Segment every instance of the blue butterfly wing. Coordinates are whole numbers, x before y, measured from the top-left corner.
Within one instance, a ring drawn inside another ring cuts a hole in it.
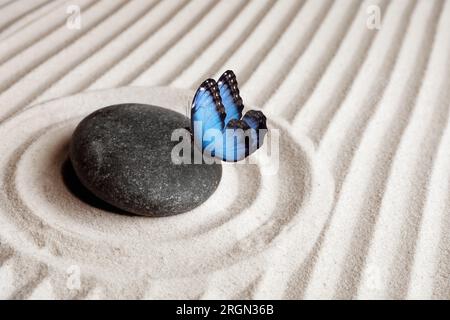
[[[242,116],[242,111],[244,107],[242,98],[240,97],[240,93],[238,88],[238,84],[234,72],[230,70],[224,72],[217,82],[220,92],[221,99],[223,104],[225,108],[226,116],[224,122],[226,126],[230,120],[240,120]]]
[[[249,110],[241,120],[232,119],[228,122],[223,135],[223,143],[222,148],[217,148],[215,155],[225,161],[229,161],[234,162],[242,160],[257,150],[263,143],[265,135],[267,132],[266,118],[261,111]]]
[[[191,112],[191,126],[194,139],[199,148],[213,156],[223,160],[235,162],[243,159],[257,150],[263,143],[265,135],[267,131],[266,118],[261,111],[250,110],[242,118],[242,111],[244,107],[242,99],[240,96],[237,81],[233,71],[228,70],[220,77],[218,82],[212,79],[205,80],[200,86],[195,95],[192,103]]]
[[[222,103],[218,86],[215,80],[211,79],[207,79],[201,84],[194,97],[191,109],[191,127],[194,137],[194,141],[196,141],[203,150],[212,142],[209,140],[204,140],[205,133],[209,130],[217,130],[222,133],[224,129],[225,109]]]
[[[255,139],[251,141],[250,149],[251,153],[255,151],[263,144],[265,136],[267,132],[267,128],[266,119],[265,115],[260,111],[253,110],[249,110],[241,120],[246,123],[253,132],[257,133]]]
[[[235,162],[244,159],[248,155],[249,139],[248,134],[249,134],[248,130],[249,128],[247,124],[241,120],[232,119],[228,123],[225,129],[223,140],[223,145],[221,156],[222,160],[227,161]]]

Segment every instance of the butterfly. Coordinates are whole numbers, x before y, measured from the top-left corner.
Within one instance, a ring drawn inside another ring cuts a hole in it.
[[[267,133],[266,116],[260,111],[250,110],[242,117],[242,113],[244,106],[238,87],[236,77],[233,71],[229,70],[224,72],[217,82],[213,79],[208,79],[203,82],[195,93],[191,106],[191,130],[196,146],[208,155],[226,161],[236,162],[245,158],[257,150],[263,144],[265,135]]]

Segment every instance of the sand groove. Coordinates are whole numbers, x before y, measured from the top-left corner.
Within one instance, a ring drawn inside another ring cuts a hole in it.
[[[36,8],[27,13],[21,18],[4,28],[0,33],[0,39],[2,40],[24,28],[28,25],[37,20],[41,17],[45,16],[49,14],[59,6],[63,5],[63,0],[58,0],[56,1],[49,1],[43,4],[38,8]]]
[[[6,191],[2,198],[2,212],[14,211],[13,216],[2,215],[2,222],[20,232],[20,237],[7,236],[9,241],[20,247],[34,248],[40,252],[39,259],[62,272],[61,266],[73,260],[82,268],[95,269],[86,273],[101,282],[106,281],[93,272],[96,268],[107,268],[108,262],[104,260],[117,259],[112,265],[122,264],[124,281],[143,281],[151,275],[151,279],[176,279],[198,274],[223,274],[229,267],[238,268],[235,273],[225,272],[226,276],[240,277],[238,282],[241,287],[253,279],[242,274],[242,267],[254,268],[250,262],[272,260],[271,255],[281,255],[275,248],[296,228],[298,237],[305,233],[305,246],[299,250],[299,259],[304,257],[314,243],[314,230],[293,227],[298,224],[305,226],[312,223],[316,225],[315,237],[328,212],[327,204],[331,203],[332,186],[326,177],[318,175],[315,168],[320,164],[312,161],[313,150],[305,137],[301,142],[289,134],[286,122],[271,122],[281,130],[281,163],[292,157],[297,160],[290,165],[279,168],[278,174],[267,174],[266,166],[256,165],[249,166],[225,165],[222,182],[217,193],[203,205],[191,213],[166,219],[150,219],[113,215],[86,205],[67,190],[61,178],[61,168],[67,156],[67,143],[76,122],[84,114],[98,107],[95,102],[101,99],[105,105],[112,103],[116,92],[120,92],[123,100],[140,98],[141,102],[155,103],[168,107],[175,106],[181,113],[191,92],[162,89],[129,88],[88,94],[64,99],[64,103],[57,100],[32,108],[4,123],[0,130],[4,134],[19,122],[25,125],[27,129],[7,140],[16,142],[5,145],[4,156],[9,158],[2,169],[2,184]],[[57,115],[44,124],[33,122],[36,113],[48,112]],[[131,275],[125,270],[135,264],[147,266],[136,274]],[[98,259],[99,255],[104,257],[101,264],[94,266],[88,262]],[[187,255],[183,243],[190,243],[191,253]],[[317,210],[313,215],[311,211],[300,213],[313,205]],[[104,287],[114,292],[117,288],[106,282]],[[108,224],[102,223],[107,215],[114,220]],[[182,271],[175,262],[180,259],[184,261]],[[298,190],[298,194],[286,197],[290,190]],[[213,247],[204,247],[204,241],[212,241]],[[223,205],[222,209],[216,206],[217,201]],[[97,241],[105,244],[98,248]],[[111,275],[119,270],[110,269]]]
[[[298,112],[295,110],[290,114],[295,115],[293,120],[295,127],[309,133],[315,143],[319,142],[319,137],[323,132],[323,125],[325,125],[329,116],[339,105],[346,96],[350,86],[357,75],[369,51],[377,33],[373,30],[360,27],[366,23],[366,16],[365,12],[366,8],[369,4],[379,6],[385,13],[388,9],[389,2],[383,1],[369,1],[362,5],[358,14],[336,53],[318,83],[315,89],[307,99],[302,107]],[[337,77],[340,81],[335,81]]]
[[[241,74],[240,79],[241,83],[245,83],[255,69],[278,41],[281,36],[288,27],[296,15],[298,10],[302,8],[304,1],[299,0],[291,2],[281,2],[277,1],[275,5],[252,33],[233,55],[228,58],[221,69],[226,69],[232,68]],[[248,50],[255,52],[255,55],[248,55]],[[220,76],[222,70],[216,73],[216,77]]]
[[[189,65],[185,66],[185,70],[182,70],[178,76],[172,81],[171,85],[179,88],[194,89],[197,84],[201,82],[212,74],[217,74],[223,69],[223,65],[229,56],[233,55],[240,47],[247,37],[251,35],[257,27],[268,14],[276,1],[252,1],[249,5],[242,9],[238,16],[214,41],[207,49],[199,53],[195,61]]]
[[[2,10],[2,18],[0,22],[0,33],[6,29],[9,26],[17,22],[24,17],[29,13],[38,9],[46,4],[50,0],[37,0],[30,4],[30,3],[25,0],[18,0]]]
[[[325,236],[325,240],[314,273],[307,295],[312,296],[328,294],[334,295],[338,292],[352,292],[358,284],[358,276],[360,271],[349,268],[351,264],[363,267],[355,261],[365,258],[366,251],[370,245],[375,223],[386,186],[386,181],[390,173],[393,154],[398,146],[412,110],[426,64],[432,40],[428,36],[435,28],[439,11],[439,3],[432,3],[424,1],[419,3],[414,12],[397,64],[394,68],[392,77],[375,113],[372,117],[351,163],[348,173],[344,180],[328,231]],[[367,269],[372,276],[371,285],[371,290],[377,290],[382,278],[379,264]],[[337,249],[334,243],[338,240],[334,237],[338,237],[341,245]],[[328,284],[324,288],[317,285],[324,281]],[[336,268],[344,270],[342,275]],[[357,246],[357,250],[351,250],[353,246]],[[344,237],[343,229],[348,230]]]
[[[332,6],[332,1],[307,1],[290,25],[285,31],[280,39],[267,55],[250,77],[242,86],[242,89],[249,102],[255,105],[262,106],[265,102],[281,84],[290,70],[292,64],[299,59],[305,50]],[[266,74],[273,74],[269,82]],[[278,70],[274,74],[272,70]],[[297,41],[292,41],[293,37]]]
[[[186,7],[178,13],[161,28],[138,47],[133,50],[128,56],[112,68],[99,79],[92,84],[89,88],[94,89],[119,86],[128,84],[142,72],[157,61],[184,36],[187,32],[201,21],[218,3],[214,2],[213,4],[203,1],[190,1]],[[195,12],[194,16],[191,12]]]
[[[37,44],[42,40],[57,32],[57,29],[65,25],[67,17],[61,13],[65,12],[57,9],[52,11],[50,15],[37,20],[18,32],[14,33],[14,37],[11,36],[5,39],[0,42],[0,63],[2,63],[18,54],[26,48]],[[75,3],[80,6],[81,10],[87,11],[95,2],[95,0],[80,0]],[[65,6],[60,8],[65,9]]]
[[[290,110],[297,110],[297,106],[301,107],[313,90],[333,55],[335,51],[340,45],[342,40],[345,36],[348,29],[357,15],[358,10],[360,6],[360,1],[347,1],[339,3],[334,1],[332,7],[304,53],[299,60],[294,63],[284,81],[281,85],[265,104],[267,111],[272,113],[281,115],[291,120],[295,114]],[[317,55],[317,51],[324,52],[320,55]],[[301,87],[297,85],[301,83]],[[283,108],[279,107],[282,104]]]
[[[231,1],[221,2],[210,11],[201,21],[179,40],[177,44],[165,52],[164,56],[144,71],[139,74],[134,78],[129,80],[132,85],[138,85],[144,83],[150,85],[167,85],[175,77],[187,66],[191,64],[196,58],[197,52],[202,52],[207,49],[211,42],[217,38],[237,17],[239,12],[250,3],[246,3],[243,7],[241,1]],[[179,65],[173,63],[175,57],[179,61]],[[209,30],[206,37],[205,30]]]
[[[442,47],[445,43],[444,39],[448,25],[442,16],[449,16],[450,5],[444,10],[438,8],[442,17],[435,20],[443,22],[437,31],[431,58],[427,68],[416,104],[404,134],[396,151],[378,219],[373,242],[368,255],[368,264],[382,265],[380,277],[388,280],[380,286],[380,290],[385,290],[384,294],[404,296],[408,283],[408,278],[402,283],[396,284],[394,279],[399,278],[406,270],[409,275],[413,257],[404,253],[414,251],[418,231],[417,226],[420,222],[426,194],[422,195],[425,191],[429,183],[430,170],[434,167],[434,158],[447,120],[450,101],[448,92],[450,88],[450,80],[448,71],[450,66],[449,62],[446,58],[450,53],[448,47]],[[395,260],[390,261],[385,258],[386,253]],[[360,295],[371,295],[360,289]],[[391,212],[399,212],[396,216],[392,218]],[[401,236],[409,240],[405,242],[400,241]],[[367,282],[367,275],[363,274],[363,281]],[[383,248],[383,259],[378,251]]]
[[[27,72],[31,71],[40,65],[45,62],[45,60],[62,51],[67,43],[71,41],[75,41],[86,32],[88,32],[95,27],[95,24],[107,19],[108,16],[119,9],[125,3],[113,2],[101,2],[93,6],[92,10],[87,10],[85,17],[86,24],[84,29],[79,32],[67,32],[66,26],[61,26],[61,28],[50,33],[50,35],[41,40],[37,43],[16,55],[9,60],[3,63],[0,67],[0,72],[1,88],[4,92],[23,77]]]
[[[69,1],[81,7],[83,27],[79,30],[67,30],[67,1],[0,1],[0,137],[0,235],[0,298],[100,298],[104,297],[167,298],[450,298],[450,235],[450,196],[449,127],[450,85],[450,1],[350,0],[157,1],[87,0]],[[273,128],[281,130],[281,150],[278,174],[268,175],[264,166],[226,166],[219,190],[204,205],[184,215],[162,220],[124,217],[85,204],[68,190],[61,175],[71,131],[82,116],[103,105],[130,101],[155,103],[184,113],[193,91],[203,78],[217,75],[229,68],[236,71],[247,107],[263,106]],[[368,7],[375,5],[381,9],[382,25],[380,30],[367,29]],[[80,268],[80,289],[69,289],[67,281],[74,266]],[[148,88],[116,88],[131,84]]]
[[[185,7],[188,2],[160,2],[145,15],[139,19],[130,27],[106,45],[100,50],[96,51],[90,58],[77,65],[67,74],[57,81],[47,90],[40,94],[38,98],[34,100],[33,104],[61,96],[73,94],[85,89],[104,74],[108,70],[123,59],[147,38],[157,31],[169,20]]]

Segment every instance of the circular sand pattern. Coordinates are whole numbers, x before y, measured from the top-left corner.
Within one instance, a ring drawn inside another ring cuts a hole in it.
[[[147,218],[115,213],[88,204],[67,187],[71,178],[65,170],[69,140],[74,129],[81,119],[95,110],[108,105],[129,102],[153,104],[185,113],[193,92],[167,88],[122,88],[111,90],[90,92],[47,102],[28,109],[1,124],[0,169],[0,181],[3,192],[0,196],[0,224],[6,225],[10,232],[1,235],[12,252],[10,259],[17,255],[24,256],[45,266],[47,271],[26,290],[32,291],[41,287],[39,283],[64,274],[74,265],[80,268],[86,296],[95,291],[99,297],[227,297],[227,286],[233,295],[269,297],[287,296],[287,284],[314,245],[327,217],[333,194],[333,184],[326,167],[316,158],[312,144],[304,137],[293,137],[286,122],[269,118],[268,127],[279,131],[279,160],[264,164],[224,164],[222,182],[212,197],[199,207],[187,213],[167,218]],[[164,287],[162,296],[160,286]]]

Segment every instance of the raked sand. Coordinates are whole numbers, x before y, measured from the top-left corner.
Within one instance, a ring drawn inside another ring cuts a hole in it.
[[[450,1],[442,0],[344,0],[162,1],[152,0],[0,1],[0,299],[25,298],[232,298],[331,299],[335,298],[450,299],[450,41]],[[279,160],[275,174],[264,164],[246,165],[226,164],[218,190],[204,204],[190,212],[173,217],[153,219],[115,214],[85,203],[68,188],[70,176],[62,169],[67,158],[67,145],[75,126],[84,116],[101,107],[124,102],[151,103],[184,113],[197,86],[207,77],[220,75],[226,68],[236,71],[246,108],[262,108],[269,118],[269,128],[279,131]],[[67,7],[75,4],[81,8],[81,29],[69,29]],[[381,11],[381,29],[371,29],[366,26],[374,7]]]

